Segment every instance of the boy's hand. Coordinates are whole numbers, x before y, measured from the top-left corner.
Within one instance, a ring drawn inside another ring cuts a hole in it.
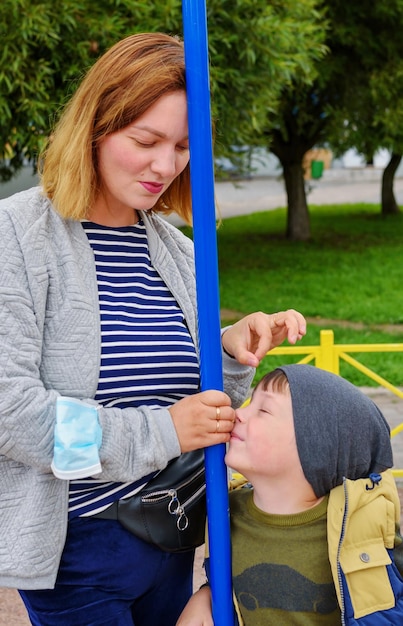
[[[200,589],[191,597],[178,620],[176,626],[214,626],[212,615],[211,600],[211,594],[210,587],[206,586]]]

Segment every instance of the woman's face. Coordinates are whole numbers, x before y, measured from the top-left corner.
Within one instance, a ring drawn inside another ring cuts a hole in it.
[[[189,160],[187,105],[186,94],[182,91],[176,91],[163,96],[140,117],[128,126],[105,137],[98,146],[98,164],[101,183],[101,190],[90,213],[90,220],[108,226],[126,226],[136,222],[135,210],[146,210],[151,209],[177,176],[183,171]]]

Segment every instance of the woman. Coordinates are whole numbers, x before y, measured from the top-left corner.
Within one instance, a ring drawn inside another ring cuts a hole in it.
[[[1,491],[0,586],[18,587],[34,625],[173,625],[191,593],[193,553],[168,554],[128,533],[116,520],[108,519],[108,509],[115,500],[130,497],[179,453],[229,441],[235,409],[245,398],[256,366],[267,351],[287,338],[293,343],[305,333],[305,320],[293,310],[270,315],[252,314],[224,331],[222,338],[225,391],[211,390],[200,393],[196,327],[195,287],[192,242],[159,215],[173,211],[190,222],[189,154],[183,44],[169,36],[155,33],[130,36],[110,49],[90,70],[67,107],[42,158],[41,186],[1,201],[0,323],[3,333],[0,360],[0,434]],[[102,436],[100,471],[81,480],[58,480],[51,471],[57,398],[74,397],[87,406],[95,403]]]

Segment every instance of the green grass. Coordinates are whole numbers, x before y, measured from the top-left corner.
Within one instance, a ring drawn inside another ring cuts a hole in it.
[[[270,312],[291,308],[298,309],[309,319],[308,332],[302,343],[306,345],[318,345],[320,328],[328,328],[334,330],[336,343],[403,343],[403,287],[403,214],[382,218],[379,205],[358,204],[359,205],[310,206],[312,239],[308,242],[291,242],[285,238],[286,210],[281,209],[223,220],[217,234],[220,278],[220,302],[222,309],[229,309],[244,314],[259,310]],[[403,386],[403,353],[365,353],[353,356],[395,385]],[[369,386],[371,381],[347,364],[341,366],[341,374],[356,384]],[[288,359],[281,357],[267,357],[258,370],[257,376]]]

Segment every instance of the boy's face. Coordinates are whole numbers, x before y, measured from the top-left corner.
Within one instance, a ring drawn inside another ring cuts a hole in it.
[[[288,467],[294,471],[300,464],[296,443],[291,398],[289,389],[274,392],[270,386],[266,391],[258,386],[255,390],[249,405],[236,410],[236,419],[225,460],[226,465],[241,473],[252,482],[255,476],[273,478],[277,475],[284,477]]]

